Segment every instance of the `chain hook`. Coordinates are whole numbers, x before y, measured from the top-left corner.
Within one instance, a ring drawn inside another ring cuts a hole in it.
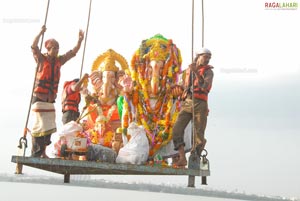
[[[27,141],[26,137],[22,136],[24,137],[22,137],[19,139],[19,143],[18,148],[22,149],[23,143],[26,149],[28,145],[27,146]]]

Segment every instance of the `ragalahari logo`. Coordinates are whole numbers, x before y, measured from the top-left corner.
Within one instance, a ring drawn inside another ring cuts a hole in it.
[[[298,3],[296,2],[265,2],[265,10],[297,10],[298,8]]]

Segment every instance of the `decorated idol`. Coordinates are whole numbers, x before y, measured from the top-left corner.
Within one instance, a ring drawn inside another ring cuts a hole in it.
[[[123,107],[122,124],[124,133],[130,122],[134,121],[143,126],[146,132],[149,141],[150,149],[149,156],[151,157],[155,155],[157,151],[170,142],[172,138],[171,134],[172,128],[178,113],[180,105],[180,101],[172,93],[172,88],[177,82],[178,76],[181,70],[181,63],[182,61],[180,51],[172,41],[172,40],[165,38],[159,34],[142,41],[139,49],[137,49],[132,58],[130,68],[130,73],[133,85],[131,95],[124,99]]]
[[[118,109],[117,104],[118,97],[122,95],[122,87],[119,83],[119,79],[125,75],[125,70],[128,69],[128,65],[126,61],[122,56],[111,49],[97,57],[93,64],[91,76],[90,75],[92,86],[92,92],[93,100],[87,109],[87,117],[86,119],[88,127],[91,129],[92,142],[95,144],[100,144],[111,148],[113,137],[117,129],[121,127],[121,120]],[[119,68],[116,64],[116,61],[119,65]]]

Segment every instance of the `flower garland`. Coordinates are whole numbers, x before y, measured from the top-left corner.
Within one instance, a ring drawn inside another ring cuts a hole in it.
[[[100,134],[98,129],[97,126],[103,123],[105,124],[109,123],[114,111],[115,111],[117,107],[114,103],[114,105],[111,105],[106,115],[104,115],[103,111],[101,106],[95,105],[95,107],[97,107],[98,116],[95,122],[95,124],[94,128],[90,130],[90,139],[93,144],[101,144],[105,146],[110,147],[111,145],[111,140],[113,136],[113,132],[109,129],[106,131],[105,132],[105,136],[103,136]],[[107,126],[109,126],[108,124]]]
[[[156,35],[148,40],[142,42],[140,49],[136,52],[131,61],[131,65],[130,72],[134,87],[133,86],[132,101],[133,105],[136,109],[135,117],[138,124],[143,125],[147,135],[151,147],[149,155],[152,156],[163,146],[167,144],[172,138],[172,127],[177,117],[180,105],[178,100],[174,99],[171,93],[171,85],[177,82],[177,78],[180,71],[181,61],[181,55],[179,49],[173,44],[172,40],[167,40],[160,35]],[[157,96],[155,104],[152,106],[148,92],[149,84],[149,80],[145,72],[147,66],[152,57],[158,58],[165,61],[162,71],[161,79],[157,80],[159,82],[160,90]],[[127,121],[126,117],[129,107],[125,100],[124,105],[125,116],[122,121]],[[154,48],[160,54],[156,54],[153,50]],[[123,126],[128,126],[128,123],[123,123]]]
[[[100,106],[97,107],[98,115],[97,120],[96,118],[96,122],[100,121],[109,122],[111,118],[114,111],[115,111],[117,107],[114,103],[113,105],[111,105],[108,111],[106,117],[103,113],[102,107]]]

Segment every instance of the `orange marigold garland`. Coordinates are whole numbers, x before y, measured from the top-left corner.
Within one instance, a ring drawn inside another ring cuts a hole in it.
[[[139,48],[132,57],[130,70],[133,83],[132,102],[132,106],[135,112],[134,117],[136,122],[144,127],[150,144],[150,157],[153,157],[158,150],[172,139],[172,127],[177,117],[180,105],[178,100],[173,97],[171,93],[171,86],[175,84],[181,69],[181,56],[180,51],[172,41],[173,40],[168,40],[159,34],[147,40],[144,40]],[[149,87],[150,81],[146,70],[154,56],[156,60],[164,61],[159,81],[159,92],[156,97],[149,97]],[[124,113],[123,121],[128,121],[126,116],[129,108],[129,102],[124,101],[124,108],[127,112]],[[123,122],[123,127],[128,126],[128,123]]]

